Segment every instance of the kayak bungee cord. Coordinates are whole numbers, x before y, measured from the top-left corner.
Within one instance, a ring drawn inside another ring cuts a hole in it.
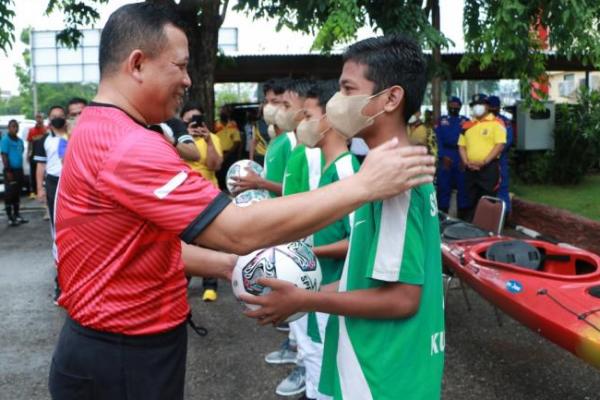
[[[554,302],[562,308],[587,324],[600,333],[600,327],[599,327],[587,320],[588,316],[600,310],[592,310],[579,314],[560,302],[560,301],[550,294],[547,289],[543,288],[538,290],[537,295],[545,295]]]

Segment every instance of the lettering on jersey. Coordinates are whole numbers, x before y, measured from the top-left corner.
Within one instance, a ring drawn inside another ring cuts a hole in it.
[[[437,197],[435,192],[431,192],[433,193],[430,193],[430,213],[432,217],[437,216],[438,212]]]
[[[159,188],[153,191],[156,197],[162,200],[183,183],[187,179],[188,175],[186,171],[181,171],[167,182],[166,184]]]
[[[445,333],[446,332],[442,331],[441,332],[437,332],[432,335],[431,338],[431,356],[442,353],[445,351]]]

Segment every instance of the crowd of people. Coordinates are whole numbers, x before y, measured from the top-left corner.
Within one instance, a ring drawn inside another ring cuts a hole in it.
[[[460,115],[461,100],[452,96],[448,102],[448,114],[433,122],[429,112],[421,121],[420,110],[427,82],[427,65],[421,49],[412,39],[396,34],[353,43],[344,54],[340,80],[272,79],[262,84],[264,100],[258,110],[248,112],[240,131],[230,106],[223,106],[211,133],[201,104],[180,102],[185,90],[191,83],[187,73],[188,49],[185,31],[171,11],[151,2],[125,5],[111,15],[102,33],[100,48],[100,82],[97,97],[89,104],[82,98],[48,110],[49,127],[43,127],[42,116],[31,133],[30,157],[38,197],[47,200],[58,268],[56,299],[68,314],[54,353],[50,373],[50,392],[54,399],[182,398],[185,377],[186,327],[190,312],[186,294],[186,275],[204,277],[204,301],[217,300],[217,278],[228,279],[239,254],[270,245],[302,239],[311,244],[323,271],[322,291],[311,293],[277,280],[260,280],[271,292],[261,297],[245,296],[242,300],[262,307],[245,315],[289,332],[281,348],[264,356],[267,364],[295,363],[293,372],[275,387],[276,394],[314,399],[365,399],[374,398],[433,399],[440,398],[445,342],[438,208],[448,213],[452,191],[456,189],[458,214],[467,220],[481,195],[507,195],[507,151],[512,139],[511,125],[499,115],[499,98],[477,94],[471,100],[473,119]],[[14,140],[14,123],[1,143],[6,182],[18,181],[24,144]],[[264,166],[262,175],[251,171],[235,180],[233,193],[226,193],[226,169],[244,153]],[[231,204],[231,197],[251,189],[267,190],[272,198],[242,209]],[[11,224],[25,223],[14,195],[5,197]],[[306,310],[305,316],[288,324],[282,323],[288,316]],[[437,158],[436,187],[432,182]]]

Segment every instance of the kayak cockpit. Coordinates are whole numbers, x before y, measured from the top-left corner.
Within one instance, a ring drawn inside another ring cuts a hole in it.
[[[474,261],[480,264],[492,267],[507,269],[517,269],[523,272],[530,271],[535,274],[556,275],[563,277],[571,276],[572,277],[587,276],[600,272],[600,257],[586,251],[574,248],[561,246],[551,243],[533,240],[489,240],[472,246],[470,254]]]

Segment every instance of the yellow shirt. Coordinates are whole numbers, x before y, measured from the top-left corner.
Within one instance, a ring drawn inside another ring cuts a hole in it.
[[[462,127],[467,129],[459,136],[458,146],[465,147],[468,160],[472,162],[483,162],[497,144],[506,144],[506,130],[503,122],[490,113],[481,120],[467,121]]]
[[[241,137],[240,132],[235,121],[230,121],[224,126],[219,122],[215,125],[216,135],[220,138],[222,151],[226,152],[232,149],[236,142],[241,142]]]
[[[257,155],[264,156],[266,153],[267,146],[268,144],[265,140],[263,136],[260,134],[258,126],[255,124],[252,128],[252,136],[256,143],[255,147],[255,151]]]
[[[190,168],[199,173],[207,180],[213,183],[218,188],[218,183],[215,171],[209,169],[206,164],[208,152],[208,146],[206,139],[199,137],[195,137],[194,141],[200,155],[200,161],[186,161]],[[211,139],[214,147],[217,153],[222,157],[223,153],[219,137],[211,132]]]
[[[421,123],[421,124],[413,128],[409,127],[408,132],[409,140],[411,144],[416,145],[420,145],[427,146],[428,150],[431,155],[437,156],[437,143],[435,133],[432,128],[428,128],[425,124]]]

